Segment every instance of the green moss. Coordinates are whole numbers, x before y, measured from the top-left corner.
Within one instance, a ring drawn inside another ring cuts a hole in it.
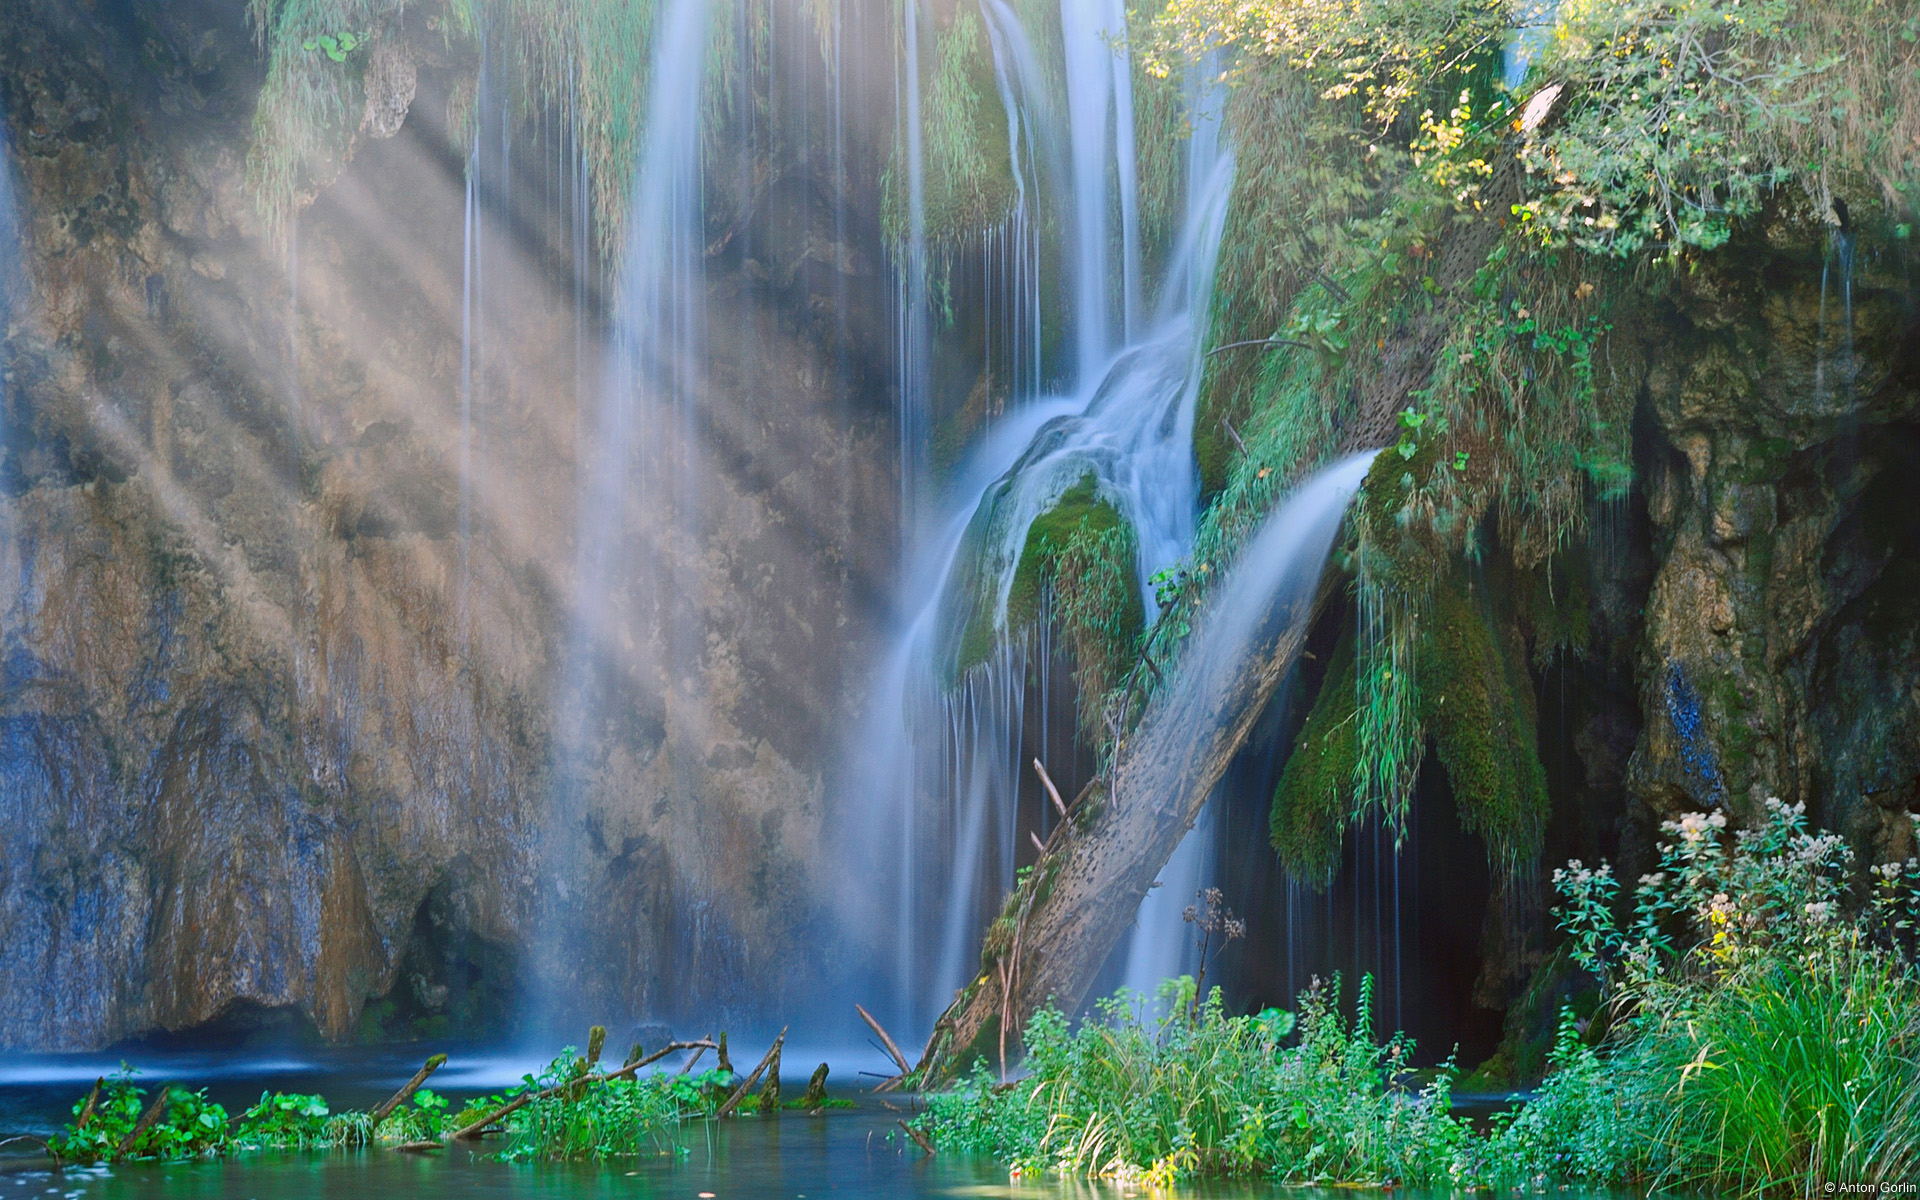
[[[1080,586],[1080,613],[1086,650],[1100,642],[1102,657],[1110,657],[1117,646],[1136,643],[1145,620],[1139,596],[1132,582],[1136,553],[1133,533],[1115,506],[1099,496],[1095,477],[1090,472],[1030,525],[1007,597],[1005,629],[1020,629],[1039,619],[1041,593],[1056,580],[1063,565],[1075,571],[1067,590]],[[953,659],[957,676],[986,660],[1000,631],[995,624],[996,598],[989,580],[974,572],[961,576],[974,579],[971,596],[963,598],[969,615],[957,642]],[[1097,572],[1101,580],[1087,578]]]
[[[1531,688],[1513,632],[1495,629],[1492,620],[1472,596],[1464,580],[1457,578],[1437,588],[1421,629],[1416,652],[1419,715],[1448,774],[1463,827],[1483,838],[1494,866],[1510,868],[1538,854],[1548,809],[1545,776],[1536,749],[1537,729]]]
[[[926,235],[935,244],[998,224],[1011,209],[1014,197],[1004,109],[998,97],[988,39],[977,13],[965,6],[956,11],[950,24],[934,33],[931,61],[923,86],[921,110],[922,196]],[[904,243],[910,231],[905,146],[897,146],[883,181],[884,226],[890,242]]]
[[[1352,795],[1357,762],[1356,657],[1352,634],[1342,637],[1322,686],[1276,787],[1269,818],[1271,841],[1287,871],[1297,880],[1321,887],[1330,883],[1339,863],[1344,832],[1352,812]]]

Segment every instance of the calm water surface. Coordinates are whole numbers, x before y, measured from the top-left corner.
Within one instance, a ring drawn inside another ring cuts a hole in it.
[[[858,1102],[853,1110],[689,1124],[678,1134],[685,1153],[606,1164],[546,1165],[501,1163],[487,1158],[492,1143],[419,1156],[380,1148],[356,1151],[245,1154],[226,1160],[171,1165],[139,1163],[48,1171],[44,1160],[0,1160],[0,1200],[164,1197],[168,1200],[290,1200],[297,1197],[430,1197],[541,1200],[611,1197],[731,1198],[996,1197],[1122,1198],[1149,1194],[1145,1189],[1054,1180],[1010,1180],[1003,1165],[949,1154],[928,1159],[898,1131],[906,1100],[891,1109],[851,1084],[835,1090]],[[418,1052],[302,1051],[282,1056],[142,1056],[143,1081],[173,1080],[203,1088],[236,1114],[265,1089],[324,1092],[337,1107],[370,1106],[411,1073]],[[50,1133],[96,1076],[118,1060],[75,1056],[0,1057],[0,1129]],[[538,1065],[530,1058],[457,1054],[432,1082],[452,1095],[502,1088]],[[1196,1197],[1353,1197],[1370,1193],[1235,1183],[1183,1187],[1177,1194]],[[1595,1193],[1562,1193],[1564,1200],[1618,1200]],[[1420,1200],[1421,1193],[1394,1192],[1394,1200]],[[806,1086],[800,1077],[785,1084],[792,1095]]]

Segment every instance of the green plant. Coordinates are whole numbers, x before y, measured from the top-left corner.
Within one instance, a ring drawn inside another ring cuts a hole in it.
[[[322,1144],[328,1140],[329,1108],[324,1096],[263,1091],[260,1101],[240,1115],[232,1136],[235,1145],[251,1148],[278,1147],[304,1147]]]
[[[1885,864],[1873,871],[1876,887],[1864,907],[1852,899],[1853,855],[1841,838],[1808,830],[1803,806],[1768,800],[1754,829],[1733,829],[1723,813],[1692,813],[1665,825],[1660,868],[1637,881],[1626,927],[1614,917],[1618,887],[1609,869],[1572,864],[1555,874],[1561,921],[1582,964],[1607,973],[1620,1020],[1607,1063],[1628,1096],[1637,1092],[1646,1144],[1633,1152],[1638,1169],[1661,1183],[1707,1186],[1748,1195],[1904,1178],[1920,1161],[1920,998],[1920,983],[1908,948],[1893,935],[1920,915],[1915,863]]]
[[[378,1139],[403,1142],[412,1142],[434,1140],[440,1137],[445,1126],[444,1119],[450,1101],[427,1088],[421,1088],[413,1093],[408,1103],[398,1106],[380,1124],[374,1135]]]
[[[353,51],[365,45],[369,39],[368,35],[342,32],[337,34],[320,34],[305,39],[302,43],[302,48],[308,51],[321,51],[334,63],[344,63]]]
[[[1338,985],[1317,985],[1302,996],[1299,1019],[1273,1009],[1248,1017],[1227,1017],[1217,988],[1196,1006],[1196,984],[1185,976],[1164,985],[1157,1006],[1127,991],[1101,1003],[1099,1017],[1073,1031],[1057,1009],[1037,1012],[1026,1030],[1028,1076],[1012,1085],[995,1085],[983,1062],[954,1090],[934,1095],[918,1125],[940,1146],[994,1154],[1020,1170],[1108,1176],[1160,1184],[1198,1174],[1264,1175],[1295,1182],[1421,1183],[1450,1181],[1456,1152],[1472,1131],[1450,1113],[1447,1069],[1415,1095],[1398,1086],[1413,1048],[1402,1035],[1378,1044],[1370,1031],[1371,980],[1362,982],[1358,1016],[1350,1023],[1340,1016]]]
[[[135,1070],[123,1062],[118,1072],[102,1081],[98,1093],[75,1101],[70,1110],[75,1118],[50,1140],[50,1148],[55,1157],[68,1161],[90,1162],[111,1156],[119,1144],[134,1127],[145,1107],[145,1092],[134,1083]],[[87,1117],[85,1127],[78,1127],[81,1116]]]

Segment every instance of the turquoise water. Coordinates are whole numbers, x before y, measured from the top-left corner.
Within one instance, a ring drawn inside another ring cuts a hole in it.
[[[381,1147],[356,1151],[252,1153],[218,1161],[50,1169],[45,1159],[0,1159],[0,1200],[164,1197],[168,1200],[290,1200],[294,1198],[403,1197],[526,1200],[620,1197],[813,1200],[876,1197],[1128,1197],[1166,1194],[1132,1186],[1057,1180],[1011,1180],[1002,1164],[959,1155],[927,1156],[901,1134],[897,1123],[915,1102],[906,1097],[876,1097],[863,1093],[855,1067],[834,1093],[855,1100],[855,1109],[688,1124],[676,1135],[683,1152],[603,1164],[511,1164],[491,1160],[492,1142],[418,1155]],[[418,1051],[385,1052],[306,1050],[280,1055],[184,1055],[143,1057],[141,1078],[207,1088],[211,1096],[237,1113],[266,1089],[322,1092],[338,1107],[371,1105],[411,1073]],[[116,1065],[112,1058],[38,1056],[0,1059],[0,1130],[51,1133],[99,1071]],[[432,1083],[455,1096],[504,1086],[537,1063],[513,1056],[456,1055]],[[1196,1197],[1354,1197],[1354,1190],[1302,1189],[1238,1182],[1188,1186],[1175,1194]],[[1564,1193],[1568,1200],[1604,1200],[1599,1193]],[[804,1077],[786,1081],[790,1095],[805,1087]],[[1394,1191],[1395,1200],[1423,1194]]]

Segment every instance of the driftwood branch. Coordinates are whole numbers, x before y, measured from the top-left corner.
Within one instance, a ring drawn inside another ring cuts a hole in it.
[[[896,1119],[899,1126],[927,1155],[931,1156],[935,1154],[934,1145],[926,1134],[910,1125],[903,1119]]]
[[[84,1130],[95,1113],[100,1095],[104,1086],[104,1077],[99,1077],[96,1081],[89,1093],[75,1124],[76,1131]]]
[[[396,1109],[407,1101],[447,1059],[447,1054],[441,1053],[429,1057],[418,1071],[397,1091],[388,1099],[371,1111],[369,1130],[375,1130]]]
[[[757,1081],[770,1064],[777,1063],[787,1030],[783,1028],[766,1053],[750,1074],[743,1080],[718,1110],[716,1116],[725,1117],[732,1115],[748,1091]]]
[[[1033,761],[1033,765],[1053,805],[1063,819],[1068,816],[1068,809],[1062,798],[1060,793],[1041,760],[1036,757]]]
[[[694,1066],[704,1054],[706,1050],[714,1044],[711,1039],[712,1034],[696,1044],[698,1048],[694,1052],[682,1066],[678,1074],[683,1076],[689,1074]]]
[[[894,1041],[875,1018],[862,1006],[856,1003],[855,1007],[858,1014],[881,1040],[889,1054],[897,1065],[902,1076],[910,1073],[911,1067]]]

